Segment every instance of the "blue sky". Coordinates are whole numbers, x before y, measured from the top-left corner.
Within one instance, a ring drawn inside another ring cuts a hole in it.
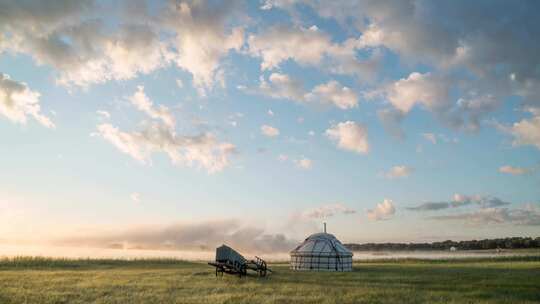
[[[149,247],[172,243],[178,246],[209,245],[247,235],[256,242],[272,237],[278,250],[320,229],[322,221],[329,222],[329,230],[346,242],[424,241],[514,236],[538,236],[540,221],[540,90],[540,44],[536,39],[540,26],[534,15],[539,6],[533,1],[508,2],[504,1],[452,1],[440,6],[430,1],[337,1],[332,3],[293,1],[155,1],[66,1],[38,2],[3,1],[0,22],[0,132],[2,143],[0,162],[0,241],[10,242],[69,242],[102,246],[127,241]],[[194,235],[204,227],[205,235]]]

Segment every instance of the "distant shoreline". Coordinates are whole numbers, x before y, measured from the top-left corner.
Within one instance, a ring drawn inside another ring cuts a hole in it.
[[[25,258],[61,260],[124,260],[128,261],[135,260],[164,260],[206,262],[213,260],[216,252],[210,251],[150,250],[128,249],[114,249],[71,247],[44,247],[34,246],[30,247],[4,246],[0,245],[0,259],[7,260],[17,258]],[[526,257],[540,257],[540,249],[508,249],[500,251],[490,250],[465,250],[452,252],[448,250],[402,250],[354,251],[353,261],[400,260],[452,260],[475,259],[513,258]],[[271,253],[265,252],[256,253],[248,252],[242,252],[247,257],[259,256],[270,262],[288,262],[290,258],[288,252]]]
[[[458,241],[448,240],[440,242],[424,243],[364,243],[360,244],[356,243],[347,243],[343,245],[352,251],[412,251],[416,250],[429,251],[446,251],[444,250],[457,251],[484,250],[497,250],[520,249],[540,249],[540,237],[509,237],[505,238],[501,238],[476,240],[470,240]]]

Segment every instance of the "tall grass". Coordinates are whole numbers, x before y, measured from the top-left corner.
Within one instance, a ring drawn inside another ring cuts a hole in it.
[[[78,268],[101,267],[134,266],[144,266],[153,267],[161,265],[165,266],[176,265],[184,265],[192,262],[170,258],[156,258],[146,259],[142,258],[134,259],[104,259],[82,258],[75,259],[69,258],[57,258],[33,256],[18,256],[16,257],[8,257],[0,258],[0,269],[3,268]]]
[[[352,272],[298,272],[290,270],[287,263],[269,265],[275,272],[264,278],[253,275],[246,277],[230,276],[216,277],[213,268],[205,264],[171,259],[138,259],[134,260],[100,259],[55,259],[39,257],[16,257],[0,260],[0,304],[19,303],[181,303],[215,304],[238,303],[242,304],[263,303],[325,303],[329,304],[378,303],[514,303],[527,304],[540,303],[540,260],[535,257],[506,257],[444,261],[422,260],[396,260],[368,261],[355,263]]]

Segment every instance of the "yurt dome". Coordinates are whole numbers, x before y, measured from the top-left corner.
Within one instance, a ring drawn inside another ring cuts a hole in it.
[[[321,271],[352,271],[352,259],[353,253],[343,246],[339,240],[333,235],[325,232],[323,233],[316,233],[310,236],[302,243],[290,252],[291,258],[291,269],[296,270]]]

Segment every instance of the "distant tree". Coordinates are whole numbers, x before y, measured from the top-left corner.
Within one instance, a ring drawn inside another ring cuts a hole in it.
[[[513,237],[511,238],[505,238],[461,241],[457,242],[456,241],[448,240],[442,242],[424,243],[379,243],[349,244],[344,244],[347,248],[353,251],[402,251],[407,250],[411,251],[416,250],[450,250],[450,248],[454,247],[460,250],[482,250],[502,248],[504,249],[519,248],[540,248],[540,237],[533,238],[529,237]]]

